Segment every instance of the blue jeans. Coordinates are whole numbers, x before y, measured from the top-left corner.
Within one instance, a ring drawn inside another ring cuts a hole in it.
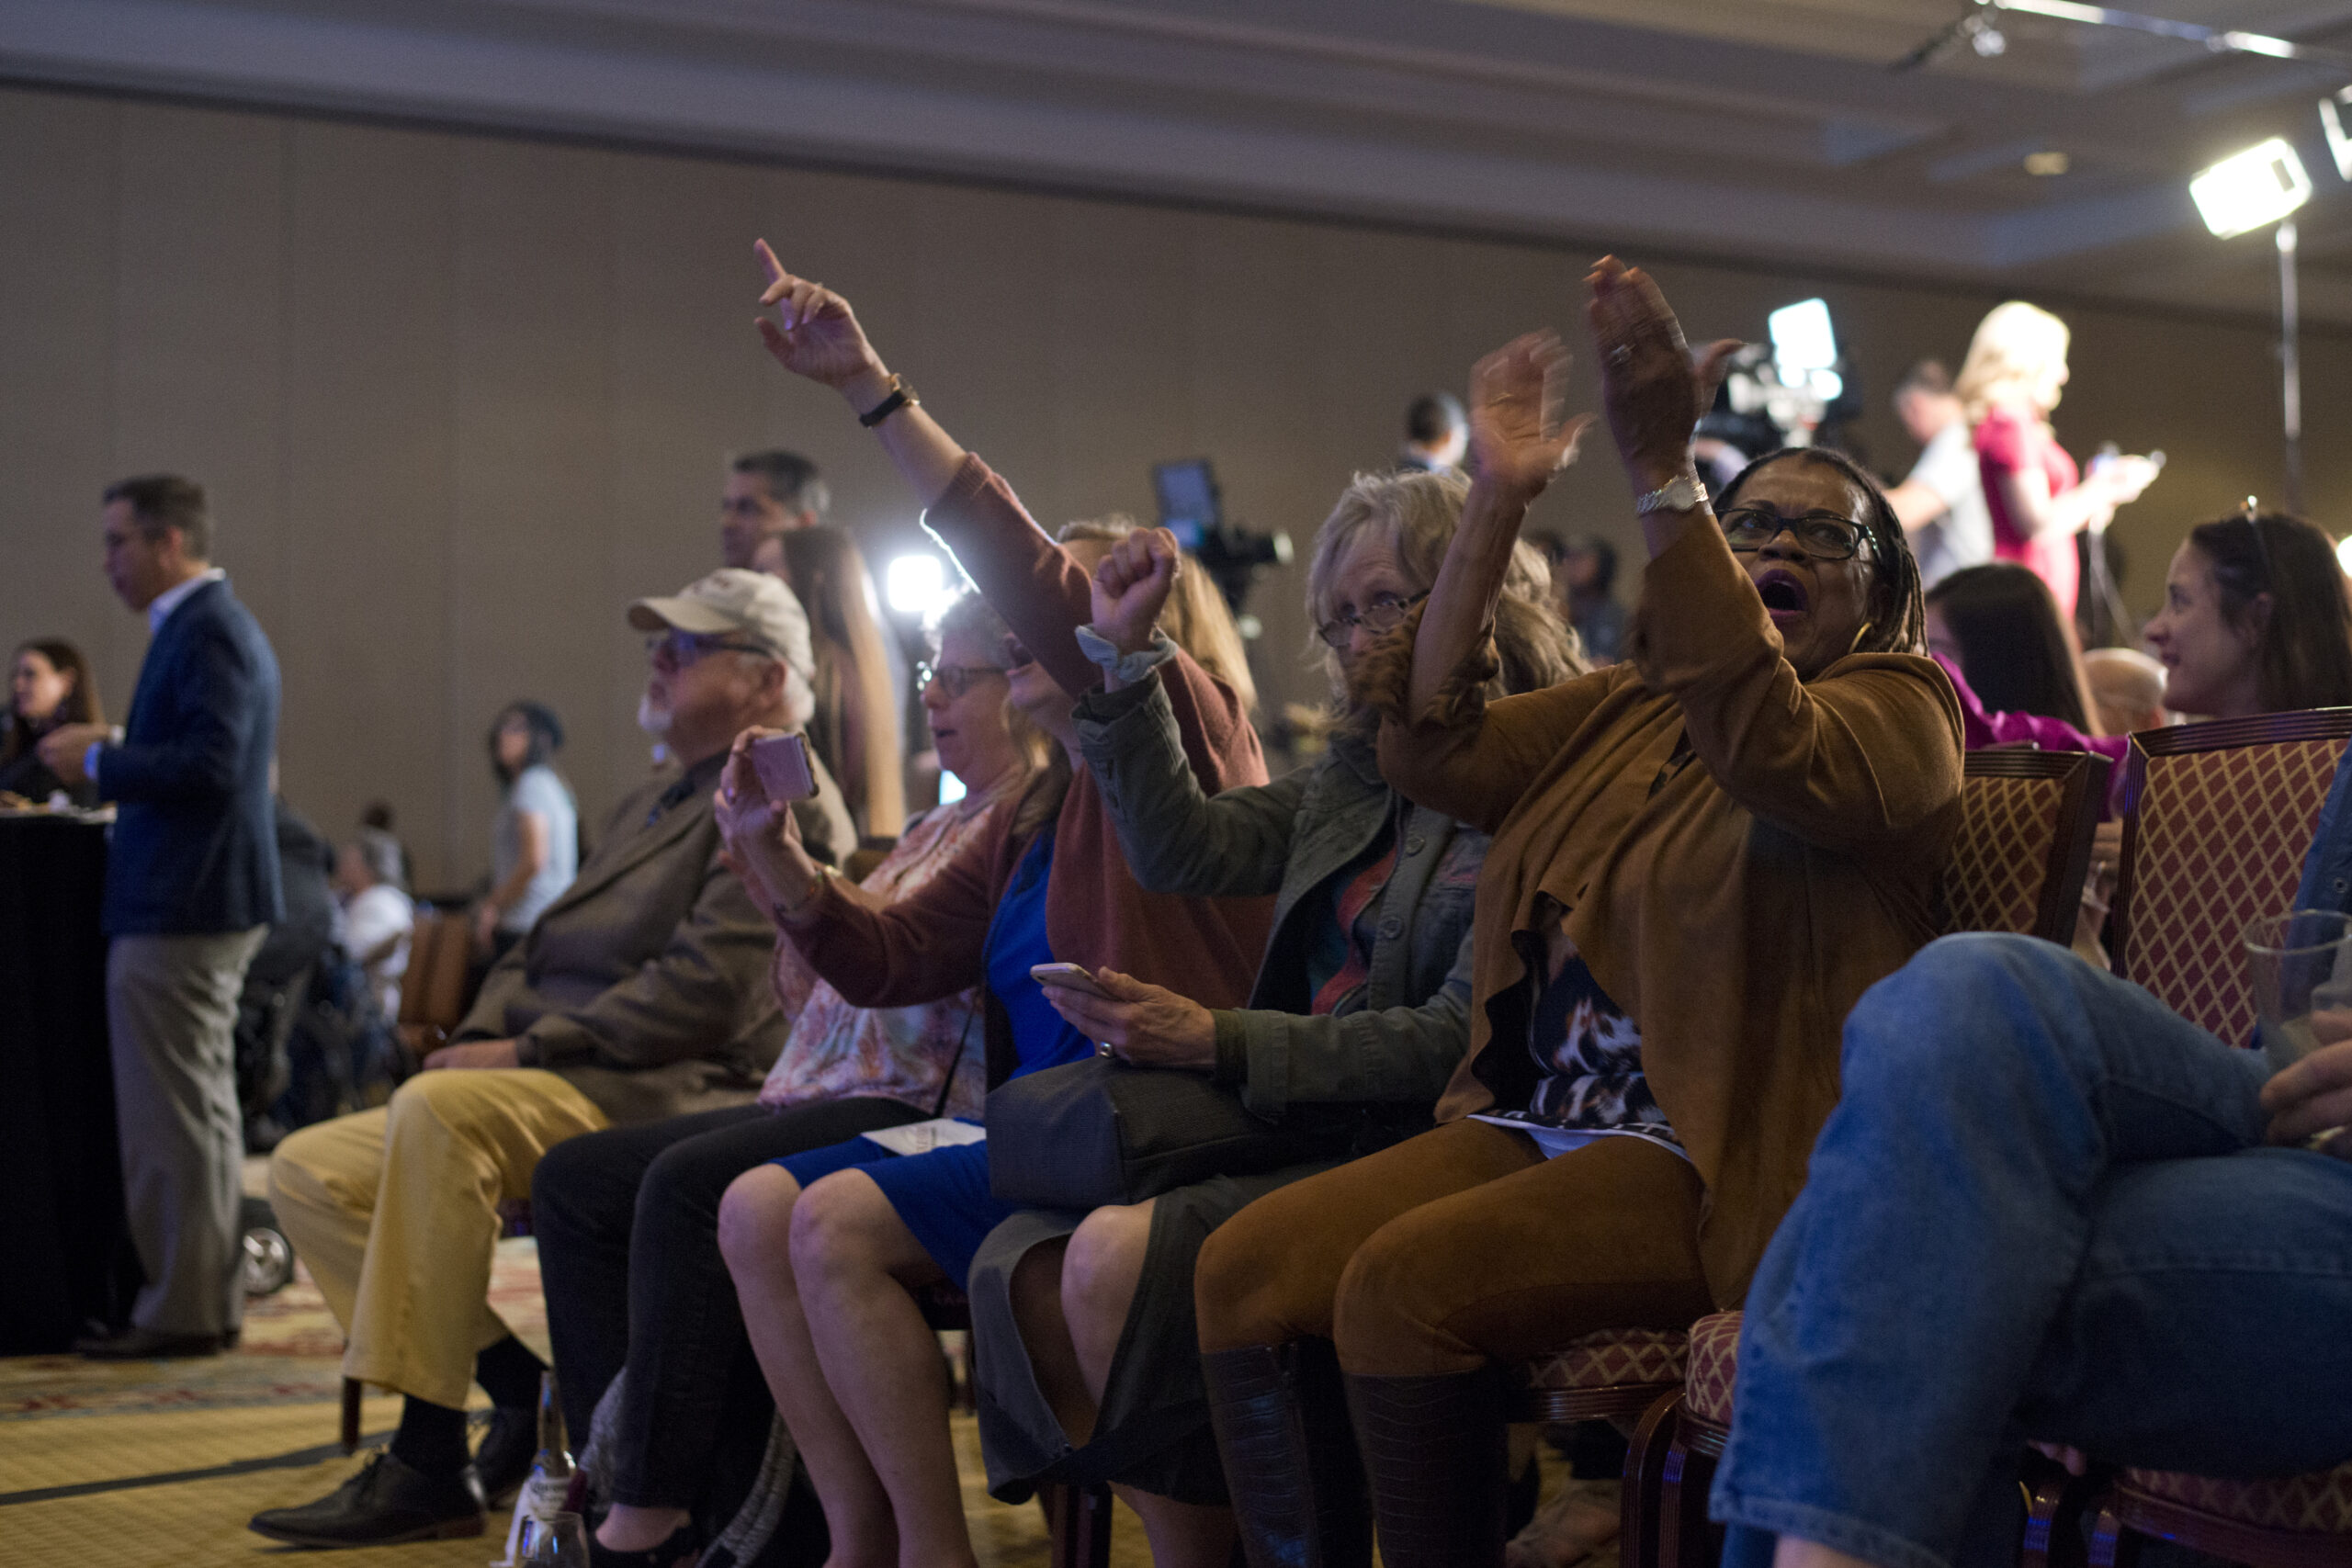
[[[2013,1562],[2021,1515],[2013,1474],[2025,1438],[2057,1441],[2121,1463],[2230,1476],[2294,1473],[2352,1458],[2352,1163],[2263,1145],[2262,1057],[2225,1046],[2141,990],[2032,938],[1969,934],[1942,939],[1862,997],[1844,1031],[1843,1096],[1812,1153],[1809,1181],[1769,1248],[1747,1297],[1733,1432],[1710,1500],[1713,1517],[1731,1527],[1725,1568],[1764,1568],[1778,1533],[1792,1534],[1890,1568]]]

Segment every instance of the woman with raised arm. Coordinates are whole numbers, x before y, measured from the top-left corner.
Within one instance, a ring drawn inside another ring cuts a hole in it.
[[[1091,575],[1120,531],[1085,525],[1067,545],[1046,536],[987,467],[956,445],[882,366],[842,297],[786,273],[761,246],[774,275],[761,327],[772,354],[788,369],[839,389],[927,504],[926,519],[1012,629],[1013,702],[1060,742],[1058,766],[1014,815],[1007,832],[909,902],[874,910],[797,854],[788,822],[743,829],[743,861],[803,956],[854,1001],[882,1006],[984,980],[989,1084],[1094,1052],[1046,1003],[1030,968],[1053,960],[1118,970],[1223,1008],[1243,1001],[1266,933],[1267,900],[1148,894],[1129,872],[1097,781],[1076,766],[1072,703],[1102,678],[1080,644],[1155,648],[1154,626],[1163,626],[1174,649],[1160,667],[1189,771],[1204,791],[1265,782],[1237,669],[1213,670],[1238,648],[1214,597],[1170,593],[1178,563],[1164,558],[1147,578],[1107,589]],[[903,1155],[865,1139],[751,1171],[730,1188],[720,1213],[720,1238],[763,1371],[826,1509],[835,1566],[973,1564],[933,1341],[913,1292],[942,1280],[961,1285],[982,1236],[1014,1212],[989,1194],[986,1143],[963,1142]],[[752,773],[739,760],[723,785],[756,811]]]
[[[755,1484],[775,1411],[756,1366],[718,1241],[719,1201],[732,1179],[764,1162],[939,1114],[977,1114],[984,1093],[979,993],[971,987],[904,1007],[860,1008],[815,977],[790,942],[779,942],[771,974],[778,1006],[796,1021],[755,1103],[583,1134],[550,1148],[532,1176],[535,1232],[562,1402],[578,1440],[616,1378],[620,1388],[602,1423],[610,1508],[595,1533],[598,1562],[660,1568],[701,1548],[711,1568],[735,1540],[706,1541]],[[944,763],[967,784],[964,799],[920,816],[855,891],[878,904],[910,897],[973,846],[997,836],[1046,760],[1047,739],[1009,702],[1004,626],[978,595],[967,593],[946,609],[919,691]],[[520,1483],[537,1439],[528,1424],[493,1427],[477,1460],[486,1489]],[[764,846],[731,843],[738,862]]]
[[[1961,723],[1949,682],[1919,650],[1920,589],[1902,531],[1874,483],[1840,456],[1809,449],[1763,457],[1728,486],[1719,519],[1690,468],[1690,434],[1732,344],[1718,344],[1697,367],[1656,285],[1608,258],[1592,274],[1592,321],[1608,422],[1634,490],[1650,559],[1624,664],[1525,696],[1488,699],[1493,606],[1521,521],[1568,441],[1555,403],[1566,356],[1549,337],[1522,338],[1480,371],[1510,385],[1508,433],[1480,472],[1429,603],[1359,662],[1356,684],[1381,711],[1382,773],[1410,799],[1495,834],[1476,894],[1470,1050],[1425,1134],[1262,1198],[1208,1238],[1195,1288],[1204,1349],[1215,1359],[1266,1355],[1312,1337],[1335,1341],[1372,1486],[1382,1558],[1392,1568],[1498,1562],[1502,1551],[1503,1404],[1497,1369],[1605,1329],[1682,1328],[1717,1304],[1736,1303],[1774,1225],[1804,1180],[1806,1149],[1836,1097],[1838,1026],[1853,999],[1933,935],[1936,883],[1958,823]],[[1264,1462],[1255,1447],[1226,1454],[1229,1467]]]
[[[981,1437],[993,1492],[1015,1501],[1044,1482],[1112,1483],[1143,1518],[1158,1568],[1225,1568],[1233,1541],[1228,1494],[1282,1483],[1263,1467],[1224,1475],[1210,1427],[1193,1309],[1193,1265],[1203,1239],[1255,1197],[1421,1130],[1467,1043],[1471,903],[1486,835],[1402,799],[1381,780],[1373,751],[1378,715],[1348,705],[1346,675],[1358,656],[1426,596],[1458,523],[1467,482],[1455,474],[1359,475],[1321,526],[1308,572],[1307,606],[1332,688],[1335,730],[1324,757],[1274,784],[1208,794],[1185,765],[1180,731],[1159,669],[1165,643],[1117,646],[1105,654],[1114,671],[1076,710],[1080,739],[1137,881],[1159,893],[1276,897],[1274,931],[1247,1008],[1214,1010],[1179,993],[1110,972],[1097,976],[1109,998],[1048,983],[1046,996],[1067,1020],[1132,1064],[1206,1075],[1233,1089],[1249,1110],[1300,1136],[1300,1163],[1269,1172],[1223,1174],[1135,1205],[1019,1214],[990,1234],[971,1271]],[[1582,671],[1572,637],[1551,606],[1541,558],[1522,545],[1507,575],[1498,622],[1503,668],[1495,694],[1544,688]],[[1136,534],[1113,552],[1097,577],[1119,584],[1149,578],[1173,552],[1165,534]],[[1230,1408],[1254,1410],[1258,1383],[1299,1372],[1270,1365],[1236,1371]],[[1354,1471],[1344,1421],[1313,1432],[1320,1460]],[[1336,1389],[1329,1357],[1304,1372]],[[1360,1472],[1348,1493],[1365,1525]]]

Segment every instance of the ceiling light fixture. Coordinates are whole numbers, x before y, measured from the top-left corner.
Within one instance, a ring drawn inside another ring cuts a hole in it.
[[[1979,56],[2001,54],[2007,45],[1993,20],[1993,14],[2004,11],[2025,13],[2089,26],[2124,28],[2198,44],[2215,53],[2233,53],[2325,63],[2352,73],[2352,51],[2298,43],[2270,35],[2207,27],[2069,0],[1971,0],[1962,16],[1894,64],[1894,71],[1913,70],[1924,64],[1965,36]]]
[[[2028,153],[2023,160],[2023,168],[2028,175],[2039,177],[2054,177],[2067,174],[2071,166],[2070,155],[2063,151],[2050,150]]]

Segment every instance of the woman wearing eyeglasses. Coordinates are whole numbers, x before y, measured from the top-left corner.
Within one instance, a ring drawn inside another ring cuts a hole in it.
[[[1390,1568],[1498,1561],[1503,1465],[1502,1367],[1616,1328],[1677,1329],[1740,1296],[1771,1231],[1804,1180],[1807,1149],[1837,1095],[1839,1027],[1853,1000],[1934,934],[1934,888],[1959,818],[1961,720],[1949,681],[1919,650],[1922,611],[1917,568],[1881,492],[1846,458],[1815,450],[1773,454],[1737,477],[1712,509],[1690,466],[1689,435],[1732,346],[1719,344],[1696,366],[1657,286],[1611,258],[1594,270],[1590,313],[1609,424],[1632,485],[1650,559],[1624,664],[1528,695],[1490,699],[1492,608],[1523,515],[1576,433],[1555,409],[1566,355],[1548,336],[1525,338],[1480,365],[1473,388],[1509,416],[1425,606],[1359,660],[1354,686],[1381,712],[1381,771],[1408,798],[1494,834],[1477,889],[1469,1049],[1427,1134],[1262,1198],[1208,1239],[1197,1267],[1197,1303],[1213,1389],[1265,1388],[1254,1400],[1221,1397],[1218,1427],[1256,1562],[1346,1561],[1259,1543],[1327,1540],[1324,1474],[1283,1435],[1316,1418],[1278,1380],[1285,1355],[1314,1337],[1335,1341]],[[1513,1554],[1524,1562],[1565,1556],[1539,1539]]]
[[[1046,998],[1081,1032],[1133,1064],[1213,1075],[1259,1116],[1326,1133],[1326,1157],[1273,1172],[1214,1178],[1136,1205],[1018,1215],[990,1234],[971,1271],[981,1429],[992,1491],[1016,1498],[1044,1482],[1113,1483],[1146,1521],[1157,1568],[1220,1568],[1229,1561],[1234,1526],[1202,1382],[1191,1278],[1201,1241],[1255,1197],[1429,1127],[1430,1108],[1466,1046],[1472,901],[1487,837],[1442,814],[1410,805],[1381,780],[1373,750],[1379,716],[1347,701],[1347,675],[1356,659],[1427,596],[1459,521],[1468,482],[1453,474],[1359,475],[1317,533],[1306,596],[1333,693],[1330,745],[1319,760],[1275,783],[1208,794],[1186,767],[1178,719],[1158,671],[1088,694],[1076,709],[1078,735],[1137,882],[1158,894],[1275,897],[1274,930],[1246,1007],[1214,1010],[1174,991],[1112,973],[1100,976],[1114,1000],[1049,984]],[[1572,635],[1548,604],[1547,572],[1532,547],[1520,546],[1500,586],[1498,695],[1544,688],[1582,671]],[[1134,535],[1100,571],[1140,578],[1165,545]],[[1310,1374],[1334,1379],[1328,1357]]]
[[[813,974],[792,942],[776,942],[770,983],[793,1026],[755,1103],[592,1133],[550,1148],[533,1175],[534,1219],[558,1375],[575,1442],[616,1377],[619,1400],[607,1417],[611,1508],[591,1550],[600,1563],[628,1562],[632,1547],[656,1568],[703,1546],[696,1516],[717,1534],[757,1481],[774,1414],[718,1247],[719,1202],[730,1181],[763,1162],[940,1114],[977,1115],[987,1080],[981,993],[969,985],[899,1006],[859,1008]],[[912,899],[1000,833],[1046,763],[1047,737],[1012,703],[1003,624],[977,594],[965,594],[940,619],[936,660],[923,667],[920,692],[944,764],[967,784],[964,799],[918,817],[854,896],[879,905]],[[817,867],[797,830],[789,841],[729,842],[740,869],[755,882],[761,870],[746,858],[781,857],[786,878],[806,884]],[[527,1468],[531,1434],[524,1430],[517,1458]]]

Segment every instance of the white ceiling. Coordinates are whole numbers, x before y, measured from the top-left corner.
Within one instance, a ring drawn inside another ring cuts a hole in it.
[[[1886,66],[1960,12],[1951,0],[0,0],[0,76],[424,118],[1463,229],[2120,299],[2267,312],[2276,272],[2267,235],[2217,243],[2197,224],[2185,181],[2207,162],[2273,133],[2296,141],[2319,190],[2303,220],[2306,310],[2352,323],[2352,194],[2329,161],[2315,102],[2352,78],[2307,64],[2214,56],[2191,44],[2005,14],[2006,53],[1983,60],[1963,46],[1908,75]],[[2296,0],[2137,0],[2172,18],[2352,47],[2352,5]],[[2055,179],[2025,174],[2026,153],[2065,152],[2072,168]]]

